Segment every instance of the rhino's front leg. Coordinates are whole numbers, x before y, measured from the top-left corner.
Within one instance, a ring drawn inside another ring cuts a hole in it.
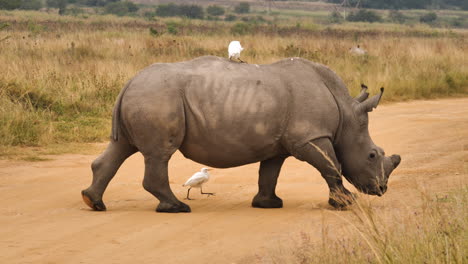
[[[346,189],[343,185],[340,165],[336,157],[331,141],[327,138],[320,138],[311,141],[296,150],[297,154],[295,156],[299,159],[307,162],[316,168],[321,174],[327,183],[330,191],[330,195],[328,203],[335,208],[343,208],[352,203],[354,198],[352,193]]]
[[[259,172],[259,180],[258,182],[259,190],[257,194],[254,198],[252,202],[252,207],[265,208],[280,208],[284,205],[282,201],[275,193],[275,189],[277,184],[277,180],[279,175],[282,164],[284,163],[285,157],[276,157],[261,162]]]
[[[168,160],[159,158],[155,156],[145,156],[145,174],[143,182],[143,187],[149,192],[159,199],[160,203],[156,209],[157,212],[167,212],[171,213],[186,212],[190,212],[191,210],[189,206],[182,202],[177,199],[170,188],[168,177]]]

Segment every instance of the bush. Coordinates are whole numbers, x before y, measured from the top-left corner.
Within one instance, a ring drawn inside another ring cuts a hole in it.
[[[123,16],[129,14],[127,13],[132,13],[138,11],[138,5],[137,7],[134,3],[127,1],[123,2],[116,2],[110,3],[105,6],[105,13],[110,14],[114,14],[118,16]]]
[[[171,4],[161,5],[157,6],[156,11],[156,15],[159,16],[164,17],[177,16],[178,14],[178,6],[174,4],[170,3]]]
[[[169,34],[176,35],[178,34],[180,25],[176,22],[172,21],[168,21],[166,24],[167,28],[167,31]]]
[[[341,23],[345,20],[344,19],[340,12],[336,11],[334,11],[330,14],[329,19],[330,23]]]
[[[242,2],[235,6],[235,10],[234,8],[235,13],[242,14],[251,12],[250,11],[250,4],[246,2]]]
[[[210,5],[212,6],[208,6],[206,10],[209,15],[214,16],[219,16],[224,15],[225,11],[223,7],[216,5]]]
[[[77,16],[85,13],[85,11],[81,8],[75,7],[70,8],[66,9],[65,13],[66,15]]]
[[[180,5],[179,8],[179,16],[195,19],[203,19],[204,15],[204,11],[202,7],[197,5]]]
[[[397,10],[392,10],[390,11],[388,16],[391,22],[403,24],[401,23],[404,23],[407,18],[403,13]]]
[[[19,8],[21,4],[21,1],[15,0],[0,0],[0,9],[2,9],[11,10]]]
[[[364,9],[361,9],[357,12],[352,12],[348,15],[347,19],[348,21],[361,22],[368,22],[372,23],[374,22],[378,22],[382,20],[380,16],[376,13],[372,11]]]
[[[179,16],[191,18],[195,18],[202,19],[204,15],[204,11],[202,7],[197,5],[178,5],[170,3],[170,4],[163,5],[159,5],[156,10],[156,14],[157,16],[166,17]]]
[[[432,12],[425,14],[421,16],[419,20],[421,21],[419,22],[426,23],[430,23],[434,22],[437,18],[437,14],[433,12]]]
[[[236,23],[231,29],[231,33],[235,35],[244,35],[250,33],[252,29],[252,26],[246,23],[240,22],[242,23]]]
[[[232,14],[230,14],[226,16],[224,20],[227,21],[234,21],[238,18],[234,15]]]
[[[38,9],[42,8],[42,1],[40,0],[23,0],[21,3],[20,9],[29,10],[40,10]]]

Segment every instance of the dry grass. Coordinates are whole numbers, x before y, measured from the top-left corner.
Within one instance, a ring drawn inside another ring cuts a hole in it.
[[[387,89],[383,100],[389,101],[466,95],[468,87],[468,66],[466,62],[467,46],[465,34],[446,31],[429,31],[425,29],[396,28],[379,31],[369,29],[357,30],[362,25],[328,29],[304,26],[248,25],[243,35],[233,35],[230,30],[235,24],[216,22],[172,20],[179,33],[175,35],[165,33],[157,37],[150,35],[149,28],[154,26],[160,32],[166,32],[168,20],[153,22],[135,18],[118,18],[106,16],[95,16],[88,18],[63,17],[35,12],[1,12],[0,21],[8,21],[11,25],[0,32],[0,38],[6,34],[10,38],[0,43],[0,101],[0,146],[43,146],[73,142],[93,142],[106,140],[109,134],[111,111],[115,99],[123,84],[141,69],[155,62],[172,62],[186,60],[205,55],[226,56],[226,45],[233,39],[239,39],[246,48],[242,58],[250,63],[270,63],[286,57],[299,56],[328,65],[341,76],[353,94],[358,93],[359,83],[365,83],[373,89],[383,86]],[[349,55],[348,49],[359,42],[370,54],[360,57]]]
[[[420,196],[420,206],[414,207],[405,206],[398,208],[392,207],[391,212],[386,213],[384,208],[376,208],[367,200],[360,199],[347,214],[343,213],[325,212],[339,218],[344,225],[341,229],[330,230],[324,220],[321,241],[313,241],[307,231],[302,232],[288,244],[283,244],[277,249],[272,250],[268,255],[255,258],[257,263],[396,263],[465,263],[468,259],[468,224],[466,220],[468,216],[468,188],[466,187],[448,194],[435,195],[422,192]]]

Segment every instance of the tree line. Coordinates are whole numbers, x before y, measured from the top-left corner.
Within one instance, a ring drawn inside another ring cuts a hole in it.
[[[349,0],[345,1],[341,0],[327,0],[328,2],[338,4],[346,4],[353,7],[369,8],[380,9],[442,9],[452,9],[457,8],[465,10],[468,10],[468,0]]]
[[[135,12],[139,10],[138,6],[128,0],[0,0],[0,9],[12,10],[16,9],[33,10],[38,10],[42,8],[57,8],[60,15],[61,14],[79,12],[79,6],[86,6],[103,8],[104,13],[120,15],[127,15]],[[158,5],[152,15],[155,16],[167,17],[176,16],[198,19],[209,18],[207,19],[214,18],[225,15],[226,11],[224,7],[217,5],[211,5],[206,8],[193,4],[177,4],[172,3],[166,4]],[[250,13],[250,4],[246,2],[239,2],[234,8],[234,13],[241,14]],[[233,15],[231,14],[226,16],[226,19],[233,19]],[[74,7],[68,10],[67,8],[70,4]]]

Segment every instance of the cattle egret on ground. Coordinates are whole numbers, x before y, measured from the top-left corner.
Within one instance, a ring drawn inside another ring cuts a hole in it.
[[[357,46],[350,49],[349,52],[356,55],[366,55],[367,53],[364,49],[360,48],[360,47],[358,44]]]
[[[228,47],[228,51],[229,57],[230,60],[235,59],[239,60],[241,62],[245,62],[240,59],[240,54],[243,49],[239,41],[231,41]]]
[[[182,186],[191,186],[188,190],[186,199],[188,200],[192,200],[193,199],[189,198],[189,193],[192,187],[193,188],[200,188],[201,194],[207,194],[208,196],[212,195],[216,195],[213,193],[204,193],[202,190],[202,185],[208,181],[210,177],[209,173],[207,172],[211,169],[203,168],[202,168],[200,172],[197,172],[190,177]]]

